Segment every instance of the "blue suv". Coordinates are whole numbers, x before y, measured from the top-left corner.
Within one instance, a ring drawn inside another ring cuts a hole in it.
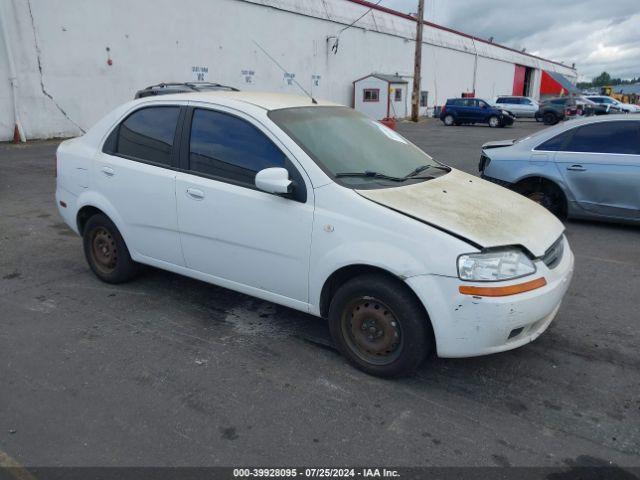
[[[472,98],[459,98],[455,99],[448,99],[441,111],[440,118],[446,126],[466,124],[486,123],[492,128],[509,126],[513,124],[514,117],[510,112],[495,107],[482,99]]]

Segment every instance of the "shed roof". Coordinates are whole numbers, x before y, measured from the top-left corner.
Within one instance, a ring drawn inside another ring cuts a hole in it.
[[[409,82],[400,76],[396,74],[390,74],[372,73],[356,80],[353,82],[355,83],[359,81],[370,77],[374,77],[387,82],[388,83],[397,83],[406,84]]]
[[[640,94],[640,83],[639,83],[634,84],[620,85],[612,87],[614,92],[625,94]]]

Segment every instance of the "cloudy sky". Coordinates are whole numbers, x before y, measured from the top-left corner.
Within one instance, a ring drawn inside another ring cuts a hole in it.
[[[640,0],[425,0],[425,19],[446,26],[483,38],[494,37],[495,41],[517,49],[526,48],[529,53],[570,64],[575,61],[581,80],[590,79],[605,70],[615,77],[627,78],[640,76]],[[406,13],[417,11],[417,0],[382,0],[381,5]]]

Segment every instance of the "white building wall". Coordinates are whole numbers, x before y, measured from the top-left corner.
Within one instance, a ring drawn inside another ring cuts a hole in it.
[[[131,99],[137,89],[156,82],[193,80],[192,66],[208,67],[208,80],[234,85],[242,89],[299,92],[253,42],[257,41],[307,88],[316,96],[351,105],[353,93],[352,81],[373,72],[406,75],[410,93],[415,33],[415,21],[374,10],[352,27],[341,32],[338,53],[334,55],[329,49],[339,32],[369,9],[346,0],[184,0],[1,0],[4,4],[18,78],[19,107],[27,138],[40,138],[77,135],[119,104]],[[430,106],[442,103],[444,99],[472,89],[475,54],[478,58],[477,95],[511,93],[514,63],[560,72],[572,78],[576,77],[575,70],[514,52],[433,27],[425,27],[423,56],[423,90],[428,90]],[[0,51],[0,141],[13,137],[12,105],[5,52],[4,47]],[[313,86],[312,75],[320,75],[319,86]]]
[[[513,90],[515,71],[515,64],[483,57],[478,58],[476,81],[476,97],[483,98],[490,101],[498,95],[507,94],[511,94]]]

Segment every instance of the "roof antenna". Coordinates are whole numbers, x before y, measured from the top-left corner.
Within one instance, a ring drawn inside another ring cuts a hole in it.
[[[276,61],[256,40],[252,40],[255,45],[274,63],[286,74],[290,73]],[[302,87],[298,81],[293,76],[291,79],[311,100],[314,105],[318,103],[308,91]]]

